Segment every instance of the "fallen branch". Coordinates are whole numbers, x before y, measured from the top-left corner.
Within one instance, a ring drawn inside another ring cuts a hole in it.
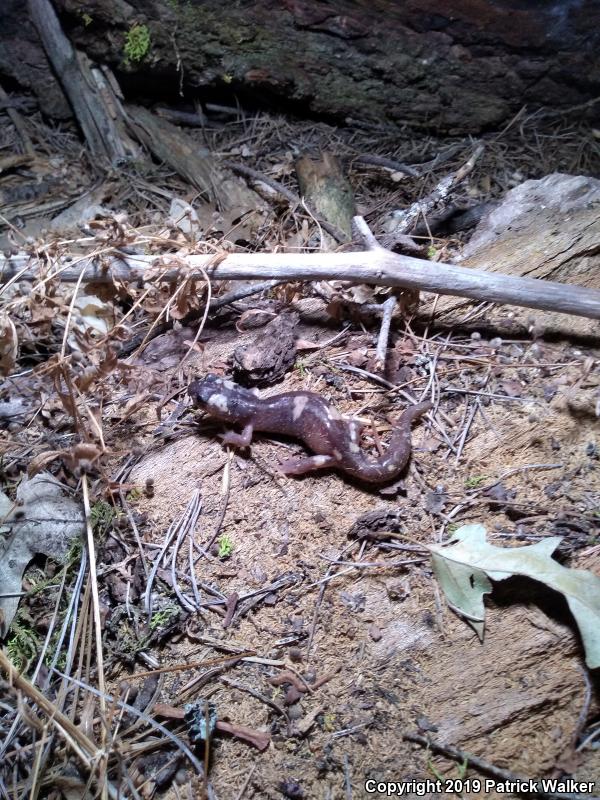
[[[82,271],[87,282],[170,280],[174,282],[192,277],[201,280],[205,271],[212,280],[271,279],[281,281],[309,281],[336,280],[413,289],[445,295],[454,295],[482,301],[556,311],[600,320],[600,291],[572,285],[530,278],[522,278],[478,270],[396,254],[379,246],[361,216],[354,219],[359,235],[369,249],[357,252],[309,253],[234,253],[226,255],[218,264],[214,263],[214,254],[182,256],[127,255],[123,253],[113,256],[103,255],[101,263],[89,257],[62,257],[53,262],[53,269],[36,267],[33,257],[22,255],[7,258],[0,255],[0,282],[48,279],[54,276],[68,282],[79,281]]]
[[[52,4],[49,0],[29,0],[29,15],[35,27],[50,61],[70,102],[91,154],[95,160],[104,166],[129,158],[138,156],[138,148],[125,132],[119,98],[115,95],[113,86],[106,73],[94,66],[84,54],[76,51],[64,33]]]

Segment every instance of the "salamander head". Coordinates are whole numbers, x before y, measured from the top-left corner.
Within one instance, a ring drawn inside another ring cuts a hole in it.
[[[188,393],[192,399],[195,406],[206,411],[212,416],[222,420],[236,422],[243,422],[249,410],[247,395],[251,393],[227,379],[210,373],[201,379],[193,382],[188,386]]]

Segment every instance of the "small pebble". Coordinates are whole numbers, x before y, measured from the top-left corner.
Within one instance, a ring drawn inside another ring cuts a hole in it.
[[[403,583],[398,581],[390,583],[386,586],[388,597],[392,600],[403,601],[407,598],[409,593],[406,587]]]
[[[182,768],[176,771],[174,779],[175,783],[179,785],[184,785],[188,782],[190,777],[188,771]]]
[[[377,625],[373,623],[369,626],[368,631],[370,638],[375,642],[381,641],[382,635],[381,631]]]
[[[472,341],[477,341],[481,340],[481,333],[475,331],[471,333],[470,337]]]
[[[299,783],[295,778],[287,778],[279,783],[279,789],[283,795],[291,800],[301,800],[306,796]]]

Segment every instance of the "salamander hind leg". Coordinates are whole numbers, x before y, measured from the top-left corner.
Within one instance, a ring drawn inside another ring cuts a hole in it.
[[[336,465],[336,460],[333,456],[323,455],[316,455],[309,457],[304,457],[290,458],[285,460],[278,465],[279,471],[285,475],[300,475],[318,469],[322,469]]]

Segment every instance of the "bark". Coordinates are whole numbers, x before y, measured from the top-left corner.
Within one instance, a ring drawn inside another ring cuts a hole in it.
[[[219,0],[188,1],[180,0],[54,0],[72,41],[98,63],[106,63],[130,79],[130,88],[151,95],[155,86],[176,100],[182,86],[187,100],[236,97],[248,105],[271,104],[306,115],[365,120],[394,127],[399,124],[451,133],[473,133],[506,123],[523,104],[561,109],[587,102],[597,96],[600,85],[600,5],[594,0],[582,0],[540,4],[535,0],[447,0],[410,0],[400,3],[390,0],[283,0],[254,0],[226,5]],[[25,71],[24,63],[13,63],[21,33],[17,27],[16,42],[2,33],[4,11],[0,10],[0,69],[16,77]],[[136,61],[128,60],[124,51],[128,33],[134,25],[146,25],[150,36],[149,49]],[[15,15],[19,0],[7,0]]]
[[[295,166],[300,192],[310,207],[314,209],[319,217],[322,217],[343,233],[345,242],[351,240],[352,234],[352,219],[355,213],[353,191],[337,160],[333,154],[325,152],[317,160],[304,155],[296,161]]]

